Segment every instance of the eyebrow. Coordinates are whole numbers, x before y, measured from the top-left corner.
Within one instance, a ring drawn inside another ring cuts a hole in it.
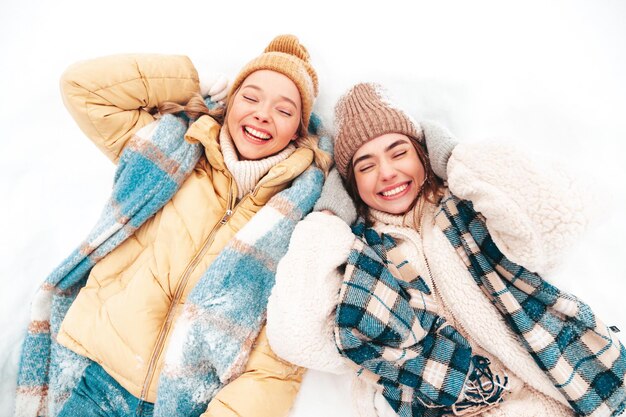
[[[280,95],[279,98],[290,103],[297,109],[298,109],[298,106],[296,105],[295,101],[286,96],[282,95]],[[248,84],[241,87],[243,88],[247,88],[249,87],[254,89],[260,92],[263,92],[263,89],[256,85],[252,84]]]
[[[385,148],[384,152],[387,152],[392,149],[403,144],[407,143],[407,139],[400,139],[396,141],[395,141]],[[355,166],[360,162],[363,160],[373,157],[373,155],[369,154],[365,154],[353,161],[353,166]]]

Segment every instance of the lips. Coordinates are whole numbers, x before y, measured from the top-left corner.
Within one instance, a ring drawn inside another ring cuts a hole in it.
[[[378,192],[378,195],[385,199],[389,200],[401,197],[405,195],[408,192],[411,181],[409,181],[404,183],[388,187],[382,191]]]
[[[268,141],[272,139],[272,135],[269,133],[263,130],[256,129],[252,127],[248,126],[243,126],[242,131],[245,137],[254,142],[261,143]]]

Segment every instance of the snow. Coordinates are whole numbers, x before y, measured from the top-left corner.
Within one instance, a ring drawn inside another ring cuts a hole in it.
[[[29,304],[41,280],[86,236],[108,196],[114,166],[82,135],[64,108],[58,89],[59,74],[74,61],[112,53],[147,52],[188,54],[196,64],[233,77],[241,66],[258,54],[277,33],[294,33],[307,46],[319,75],[321,93],[315,109],[327,121],[331,121],[333,105],[342,93],[358,81],[377,81],[385,86],[399,105],[417,119],[435,119],[447,125],[463,142],[489,138],[512,144],[540,159],[556,160],[587,185],[589,198],[594,202],[595,216],[587,233],[576,245],[557,274],[568,280],[568,290],[587,301],[606,322],[626,330],[625,219],[619,207],[626,205],[626,112],[626,3],[616,0],[529,1],[461,0],[396,2],[348,1],[295,3],[281,0],[216,2],[121,1],[95,2],[35,0],[31,2],[0,2],[0,127],[0,255],[0,417],[11,415],[18,349],[29,315]],[[290,417],[351,415],[349,381],[312,371],[308,376]]]

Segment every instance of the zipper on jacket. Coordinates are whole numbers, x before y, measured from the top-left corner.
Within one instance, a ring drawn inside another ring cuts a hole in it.
[[[442,293],[439,289],[437,284],[434,278],[427,258],[425,253],[424,242],[424,236],[422,232],[422,222],[421,220],[419,226],[417,229],[418,234],[420,238],[421,254],[422,258],[424,261],[430,280],[433,284],[434,290],[442,304],[442,313],[445,319],[445,312],[448,311],[454,322],[449,324],[460,327],[466,336],[467,334],[468,342],[472,342],[484,350],[486,349],[472,337],[470,332],[465,329],[463,325],[454,315],[453,311],[447,306]]]
[[[434,279],[427,259],[423,251],[423,243],[422,246],[422,255],[426,265],[430,279],[438,296],[441,301],[444,312],[447,311],[450,315],[454,323],[450,323],[454,327],[458,326],[464,333],[463,337],[467,337],[469,344],[474,344],[479,347],[483,350],[487,351],[478,341],[473,338],[471,334],[464,326],[454,315],[453,311],[447,306],[442,293],[439,289]]]
[[[201,248],[192,259],[185,269],[178,283],[172,300],[167,311],[166,318],[157,338],[149,363],[148,368],[141,393],[141,399],[145,401],[148,393],[149,388],[155,373],[158,360],[164,347],[166,336],[172,325],[175,310],[182,296],[190,276],[211,245],[218,230],[227,223],[240,203],[245,199],[245,197],[234,206],[232,183],[233,181],[232,176],[229,180],[229,189],[227,201],[227,208],[222,217],[213,227],[204,242]]]

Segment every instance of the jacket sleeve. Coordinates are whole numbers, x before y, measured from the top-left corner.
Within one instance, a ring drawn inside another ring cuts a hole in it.
[[[565,251],[584,230],[587,224],[587,211],[582,194],[573,180],[554,166],[548,167],[532,161],[510,147],[499,144],[459,144],[453,151],[448,164],[448,185],[453,194],[460,198],[472,201],[476,210],[484,215],[490,233],[499,249],[511,260],[539,274],[549,273],[557,265]]]
[[[256,341],[245,369],[244,373],[221,389],[211,401],[202,417],[277,417],[286,416],[291,408],[299,389],[305,369],[293,365],[279,359],[271,349],[267,340],[266,331],[263,327]]]
[[[348,225],[338,217],[318,212],[314,212],[298,223],[292,235],[288,251],[277,267],[276,281],[268,302],[268,317],[267,326],[268,338],[273,349],[281,357],[297,365],[321,371],[339,374],[349,371],[344,358],[338,353],[334,340],[334,318],[342,276],[338,270],[346,261],[355,238]]]
[[[116,162],[126,143],[136,131],[154,120],[155,108],[164,101],[174,101],[182,104],[186,103],[193,93],[199,92],[199,84],[197,72],[189,58],[182,56],[156,55],[114,55],[76,63],[68,68],[61,77],[60,86],[64,102],[69,112],[80,128],[112,161]]]

